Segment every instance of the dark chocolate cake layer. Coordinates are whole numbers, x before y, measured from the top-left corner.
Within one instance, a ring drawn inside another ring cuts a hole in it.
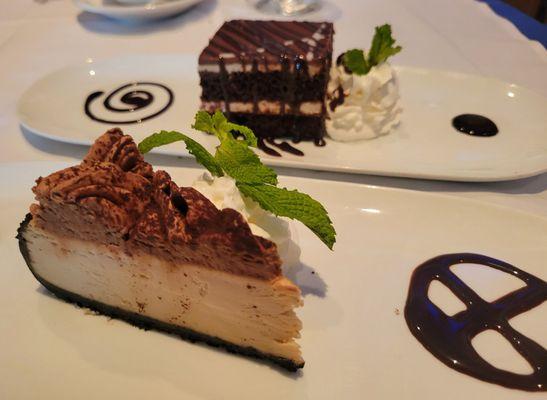
[[[201,72],[200,77],[202,92],[201,100],[206,101],[218,101],[226,98],[236,101],[252,102],[256,100],[284,100],[290,103],[300,103],[306,101],[323,101],[324,92],[318,88],[324,88],[329,78],[328,71],[324,70],[312,76],[302,73],[295,73],[287,80],[283,73],[279,71],[274,71],[265,73],[261,72],[236,72],[229,74],[225,83],[223,85],[221,75],[213,72]]]
[[[239,124],[245,125],[249,127],[261,138],[280,138],[287,137],[292,138],[294,142],[303,141],[316,141],[318,145],[325,135],[325,129],[324,118],[320,116],[273,115],[250,114],[242,113],[231,113],[231,120]]]

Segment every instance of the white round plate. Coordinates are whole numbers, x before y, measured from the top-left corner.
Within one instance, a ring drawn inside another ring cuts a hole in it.
[[[260,154],[266,164],[277,166],[381,175],[462,181],[495,181],[516,179],[534,175],[547,171],[547,136],[544,131],[547,124],[547,99],[527,89],[497,80],[451,72],[405,67],[398,67],[403,109],[401,125],[389,135],[376,139],[342,144],[328,139],[325,148],[304,142],[297,145],[306,155],[302,157],[285,154],[281,158]],[[174,102],[166,112],[141,124],[123,125],[123,129],[139,140],[158,130],[175,130],[190,132],[194,114],[200,106],[200,90],[196,56],[188,55],[134,55],[66,68],[49,74],[31,86],[18,102],[18,114],[22,125],[35,134],[65,142],[88,145],[103,132],[114,125],[93,121],[84,114],[84,102],[89,94],[99,90],[109,93],[122,85],[136,81],[153,81],[170,87],[174,94]],[[460,133],[451,126],[451,118],[463,113],[482,114],[494,120],[501,132],[492,137],[474,137]],[[183,145],[176,143],[156,150],[161,153],[175,155],[188,155]],[[215,148],[215,138],[195,132],[197,139],[210,149]],[[103,110],[96,110],[104,117],[120,118]]]
[[[328,181],[281,177],[281,184],[304,191],[321,201],[331,215],[338,233],[334,252],[329,251],[311,232],[299,224],[295,225],[302,250],[302,265],[291,271],[289,277],[302,288],[305,304],[297,312],[303,323],[300,342],[306,364],[300,373],[290,374],[257,361],[153,331],[144,331],[122,322],[93,314],[49,295],[30,273],[19,251],[15,232],[33,200],[31,188],[36,178],[67,166],[59,163],[26,163],[0,166],[0,180],[6,189],[0,192],[0,253],[3,257],[0,272],[0,342],[2,346],[0,361],[0,398],[5,399],[223,399],[296,399],[468,400],[473,399],[526,400],[545,399],[545,393],[533,393],[509,389],[472,378],[445,366],[427,351],[409,331],[403,313],[411,273],[417,265],[437,255],[458,252],[475,252],[504,260],[542,279],[547,279],[547,219],[541,217],[475,201],[440,195]],[[515,289],[516,278],[473,265],[462,266],[463,280],[489,301]],[[547,348],[547,302],[510,320],[511,326]],[[477,348],[497,366],[519,367],[523,359],[503,350],[509,343],[492,340],[479,343]],[[168,168],[169,172],[179,185],[189,185],[203,169]],[[453,293],[437,291],[434,302],[443,309],[451,304]]]
[[[202,0],[152,0],[143,4],[143,2],[133,4],[117,2],[112,0],[73,0],[74,4],[83,10],[116,19],[131,20],[149,20],[163,18],[175,15],[182,12]]]

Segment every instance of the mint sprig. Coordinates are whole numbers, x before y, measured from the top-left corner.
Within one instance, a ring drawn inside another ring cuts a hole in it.
[[[277,185],[277,176],[275,171],[261,163],[260,159],[249,147],[257,147],[257,139],[252,130],[248,127],[229,122],[226,118],[223,113],[218,110],[212,115],[204,111],[197,112],[193,128],[216,136],[219,140],[220,144],[217,148],[214,158],[221,166],[226,173],[237,181],[249,183],[263,183]],[[231,132],[237,131],[243,138],[243,140],[236,140]]]
[[[161,132],[150,135],[138,144],[138,150],[143,154],[147,153],[156,147],[158,147],[179,141],[183,141],[190,154],[194,155],[196,161],[202,165],[214,176],[220,177],[224,175],[222,167],[212,155],[199,143],[187,136],[177,131],[161,131]]]
[[[375,28],[375,34],[372,41],[370,49],[367,55],[360,49],[354,49],[346,51],[343,56],[342,59],[343,64],[353,73],[357,75],[365,75],[370,71],[372,67],[380,64],[385,61],[390,57],[398,53],[402,50],[402,46],[394,46],[395,40],[392,36],[391,26],[389,24],[385,24]]]
[[[391,26],[389,24],[385,24],[375,28],[375,32],[369,52],[367,60],[370,65],[377,65],[385,61],[390,57],[398,53],[402,50],[402,46],[394,46],[395,40],[392,36]]]
[[[252,130],[248,127],[230,122],[227,119],[221,111],[218,110],[212,115],[204,111],[200,111],[196,114],[194,123],[191,127],[200,131],[216,135],[221,142],[229,138],[233,138],[231,132],[235,131],[241,134],[248,145],[257,148],[257,139]]]
[[[325,208],[317,201],[306,194],[297,191],[277,187],[278,182],[277,175],[274,170],[264,165],[250,147],[257,146],[257,139],[252,130],[247,127],[229,122],[223,114],[219,111],[212,115],[204,111],[198,111],[195,117],[193,128],[216,136],[220,142],[214,156],[198,143],[184,134],[174,131],[162,131],[145,138],[138,146],[140,152],[145,153],[156,147],[179,141],[184,141],[189,152],[196,157],[196,161],[204,166],[212,175],[220,177],[226,174],[234,179],[238,188],[243,195],[255,201],[264,209],[276,215],[298,220],[314,232],[331,250],[336,240],[336,232]],[[233,136],[233,131],[237,132],[242,138],[238,139]]]
[[[277,185],[277,175],[272,169],[262,164],[259,158],[244,142],[236,140],[225,140],[217,147],[215,158],[222,167],[226,174],[234,178],[237,182],[258,184],[261,183],[273,185]]]
[[[364,75],[370,71],[370,68],[365,58],[363,50],[357,49],[353,49],[345,52],[343,56],[343,64],[353,73],[359,75]]]
[[[301,193],[296,190],[290,190],[269,185],[251,184],[237,182],[236,184],[241,193],[257,202],[263,209],[269,211],[275,215],[299,220],[311,230],[331,249],[336,241],[336,233],[326,210],[320,203],[305,193]]]

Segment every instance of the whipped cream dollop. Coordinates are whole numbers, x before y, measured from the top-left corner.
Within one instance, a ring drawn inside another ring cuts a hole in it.
[[[207,171],[194,182],[192,186],[211,201],[218,209],[230,208],[239,212],[246,219],[253,234],[272,241],[277,245],[278,252],[283,263],[283,268],[289,268],[298,265],[300,260],[300,248],[294,239],[296,236],[296,232],[287,219],[276,216],[264,210],[254,201],[248,198],[242,196],[233,179],[227,176],[219,177],[213,177]]]
[[[332,66],[331,74],[327,92],[327,106],[329,117],[326,121],[327,134],[333,139],[339,141],[350,141],[375,138],[389,133],[400,121],[401,107],[396,73],[389,63],[385,62],[373,67],[366,75],[347,73],[343,64]]]

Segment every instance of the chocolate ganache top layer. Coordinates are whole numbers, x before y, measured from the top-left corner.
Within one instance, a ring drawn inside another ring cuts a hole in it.
[[[280,64],[282,58],[294,59],[299,58],[313,64],[327,64],[326,60],[330,61],[333,44],[333,24],[326,22],[276,21],[230,20],[223,24],[200,55],[198,64],[215,64],[221,59],[227,64],[238,63],[249,65],[256,61],[261,61],[268,64]]]
[[[194,263],[213,269],[260,279],[271,279],[281,274],[281,261],[274,243],[264,238],[253,235],[247,223],[240,213],[232,209],[219,210],[205,197],[193,188],[177,186],[165,171],[153,171],[151,165],[145,162],[132,138],[117,129],[113,129],[98,138],[81,164],[54,173],[44,178],[39,178],[33,190],[38,203],[31,206],[32,222],[40,228],[64,236],[99,242],[128,252],[143,251],[176,263]]]

